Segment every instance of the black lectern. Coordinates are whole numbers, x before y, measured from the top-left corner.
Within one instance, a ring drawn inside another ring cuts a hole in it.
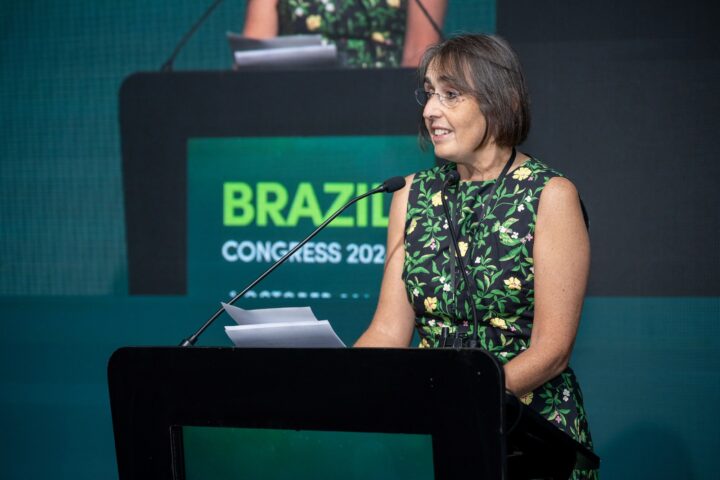
[[[184,479],[182,426],[202,426],[368,432],[431,434],[435,479],[475,478],[499,479],[540,474],[548,478],[565,478],[577,459],[597,463],[597,458],[540,417],[526,418],[528,411],[505,407],[503,370],[493,357],[481,350],[423,349],[247,349],[215,348],[121,348],[112,355],[108,369],[110,396],[120,479]],[[507,409],[515,430],[508,439],[503,422]],[[511,473],[505,467],[507,454],[519,461],[511,462]],[[538,454],[524,454],[525,447],[533,447]],[[447,412],[455,412],[449,422]]]

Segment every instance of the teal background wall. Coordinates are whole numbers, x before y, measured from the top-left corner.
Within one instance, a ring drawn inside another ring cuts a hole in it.
[[[127,286],[116,96],[122,80],[131,73],[158,69],[181,35],[205,8],[205,2],[178,1],[5,1],[0,4],[0,329],[0,479],[74,478],[79,479],[117,478],[106,382],[106,361],[116,348],[126,345],[175,345],[213,311],[217,300],[182,297],[128,297]],[[719,424],[713,411],[720,402],[719,322],[720,297],[589,297],[572,361],[584,388],[587,408],[604,478],[715,479],[715,453],[720,446]],[[225,30],[240,30],[244,7],[243,1],[226,1],[176,60],[176,69],[226,69],[231,59],[224,40]],[[495,23],[493,2],[469,2],[451,1],[446,30],[493,31]],[[349,344],[366,325],[339,319],[334,327]],[[205,345],[229,344],[218,324],[202,338]],[[709,266],[717,265],[717,231],[709,231],[707,256]],[[319,318],[337,318],[333,308],[320,302],[313,306]],[[371,307],[358,310],[357,317],[371,318]]]

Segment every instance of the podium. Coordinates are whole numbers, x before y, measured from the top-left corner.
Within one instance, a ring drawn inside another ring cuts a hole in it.
[[[119,475],[119,479],[185,479],[182,426],[235,427],[239,428],[431,434],[435,479],[477,478],[488,479],[523,478],[567,478],[574,465],[597,466],[597,457],[533,412],[505,401],[503,369],[491,355],[479,349],[258,349],[161,347],[157,348],[121,348],[112,355],[107,369]]]

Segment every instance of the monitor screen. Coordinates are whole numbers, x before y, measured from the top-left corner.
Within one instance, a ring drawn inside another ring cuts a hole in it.
[[[434,155],[419,149],[416,135],[328,136],[192,138],[188,139],[187,250],[187,297],[193,301],[227,300],[233,297],[349,200],[368,191],[390,177],[401,176],[435,165]],[[317,319],[329,321],[344,343],[350,346],[367,326],[375,308],[385,261],[386,237],[391,194],[379,193],[359,201],[346,210],[271,275],[247,293],[237,305],[245,309],[311,306]],[[221,329],[215,329],[203,339],[210,344],[229,345]]]

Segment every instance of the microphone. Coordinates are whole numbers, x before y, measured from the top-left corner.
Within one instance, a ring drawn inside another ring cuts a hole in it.
[[[383,192],[392,193],[404,187],[406,183],[405,178],[400,176],[396,176],[388,179],[378,188],[383,187]],[[356,200],[351,200],[352,203]],[[361,196],[357,199],[362,198]]]
[[[445,181],[442,189],[441,196],[443,210],[448,226],[452,243],[454,249],[455,259],[460,269],[466,288],[470,293],[470,302],[473,319],[473,334],[468,345],[472,348],[476,348],[479,343],[479,335],[478,330],[479,326],[478,315],[473,294],[476,290],[475,285],[470,283],[462,257],[453,224],[446,201],[448,188],[455,185],[460,181],[460,174],[455,170],[452,170],[447,173]]]
[[[207,8],[203,14],[195,23],[191,28],[181,39],[168,59],[163,64],[160,70],[163,72],[167,72],[172,71],[174,60],[185,45],[198,29],[223,0],[215,0],[211,6]]]
[[[263,273],[236,295],[227,304],[232,305],[265,278],[314,237],[346,209],[353,204],[362,199],[374,194],[382,192],[392,193],[404,187],[406,182],[404,178],[399,176],[390,178],[377,187],[352,199],[337,210],[304,239],[285,254]],[[221,307],[192,335],[181,342],[179,347],[191,347],[196,343],[200,335],[223,313],[224,309]]]
[[[460,174],[456,171],[458,170],[452,170],[447,173],[444,188],[448,188],[448,187],[456,185],[459,182],[460,178]]]

